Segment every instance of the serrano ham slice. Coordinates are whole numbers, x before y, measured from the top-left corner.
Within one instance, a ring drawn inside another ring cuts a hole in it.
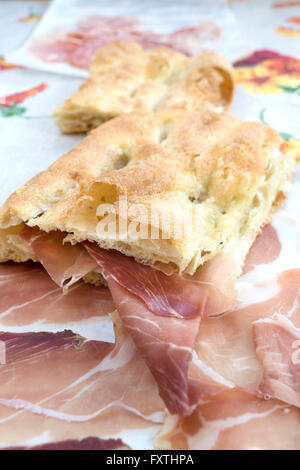
[[[107,277],[108,284],[119,313],[124,325],[131,335],[138,350],[144,358],[158,385],[160,395],[171,413],[190,414],[194,406],[192,385],[188,376],[188,368],[193,346],[200,323],[200,316],[187,320],[180,318],[155,315],[140,299],[124,288],[111,277]]]
[[[106,250],[99,247],[98,245],[90,243],[84,243],[84,245],[91,256],[100,266],[108,283],[111,278],[139,298],[141,298],[152,312],[157,315],[184,319],[196,317],[203,313],[203,298],[207,296],[202,286],[192,281],[187,281],[175,274],[168,276],[162,272],[145,265],[138,263],[132,258],[130,258],[114,250]]]
[[[192,415],[188,417],[169,416],[160,432],[155,439],[155,446],[161,449],[202,450],[299,450],[300,442],[299,426],[300,420],[300,409],[288,406],[276,400],[263,400],[251,393],[236,388],[231,390],[227,390],[215,396],[204,398]]]
[[[208,368],[211,372],[220,376],[220,380],[226,380],[243,388],[254,391],[258,389],[262,379],[263,369],[256,355],[252,324],[258,320],[271,317],[274,313],[279,312],[292,319],[296,323],[300,323],[298,299],[299,295],[300,269],[288,271],[278,276],[277,281],[279,288],[279,292],[264,302],[253,303],[217,318],[203,319],[195,344],[195,348],[198,358],[202,363],[204,367]]]
[[[39,436],[43,437],[45,443],[58,442],[65,439],[80,440],[90,436],[101,438],[108,438],[126,431],[146,428],[162,422],[164,414],[164,405],[158,395],[156,384],[144,361],[137,352],[131,339],[122,328],[115,314],[114,318],[117,330],[117,341],[115,345],[97,341],[86,341],[69,331],[55,333],[1,334],[0,338],[6,345],[6,364],[1,364],[0,375],[0,446],[5,447],[23,445],[24,441],[31,442]]]
[[[170,412],[185,415],[190,414],[204,392],[216,393],[224,389],[227,385],[224,380],[222,384],[203,374],[197,363],[190,364],[195,341],[199,327],[201,318],[206,314],[206,304],[208,296],[207,286],[198,281],[183,279],[176,275],[168,276],[161,272],[135,262],[133,258],[129,258],[115,251],[104,250],[92,243],[85,243],[87,250],[95,258],[102,269],[116,306],[124,324],[134,340],[137,348],[145,359],[158,384],[160,394]],[[211,274],[211,267],[207,267],[207,273]]]
[[[230,256],[223,254],[218,254],[213,259],[209,260],[197,270],[193,278],[197,281],[198,287],[200,286],[207,294],[208,299],[205,311],[205,317],[215,317],[232,310],[236,308],[239,303],[237,299],[236,286],[236,281],[240,273],[240,269],[236,262]]]
[[[88,339],[103,340],[114,342],[114,335],[112,321],[107,314],[113,312],[115,308],[112,298],[108,289],[104,287],[97,287],[79,282],[69,288],[67,294],[64,295],[60,287],[58,287],[39,263],[29,263],[23,264],[5,263],[0,266],[0,287],[1,291],[0,302],[0,330],[12,333],[45,331],[46,332],[55,332],[68,329]]]
[[[263,379],[259,387],[260,392],[265,396],[273,397],[300,408],[300,329],[295,327],[292,322],[281,314],[275,314],[273,317],[256,321],[253,325],[254,338],[256,347],[256,354],[263,367]]]
[[[117,450],[115,449],[124,450],[129,448],[119,439],[107,439],[105,440],[92,437],[90,437],[80,440],[68,440],[46,444],[41,445],[24,447],[25,446],[11,447],[5,448],[0,450],[66,450]]]
[[[60,28],[56,28],[48,36],[35,38],[31,43],[29,49],[31,53],[41,60],[47,62],[64,62],[76,67],[87,69],[90,65],[92,57],[95,51],[102,46],[111,42],[122,40],[131,40],[138,41],[144,48],[148,49],[159,46],[166,46],[179,51],[187,55],[198,55],[202,50],[205,42],[217,39],[221,32],[217,25],[212,22],[207,21],[203,21],[192,27],[179,29],[167,34],[158,33],[147,28],[141,29],[142,24],[137,18],[121,17],[110,18],[98,15],[91,15],[84,18],[79,21],[75,30],[68,30]]]
[[[72,245],[69,243],[62,243],[66,235],[64,233],[56,231],[47,233],[35,228],[27,228],[21,233],[21,237],[27,241],[31,246],[38,259],[55,282],[62,287],[68,287],[76,282],[89,272],[97,268],[97,265],[80,244]]]
[[[300,294],[299,290],[300,280],[300,269],[289,269],[297,264],[299,228],[290,217],[284,213],[274,219],[273,227],[265,227],[260,236],[254,243],[246,260],[247,272],[237,282],[239,293],[241,286],[243,295],[242,304],[235,310],[217,318],[203,318],[195,344],[198,365],[208,377],[213,377],[221,383],[225,382],[229,387],[235,384],[247,390],[258,391],[263,378],[263,367],[256,353],[252,324],[261,319],[268,319],[279,312],[292,322],[296,328],[300,328]],[[284,227],[283,233],[278,227]]]
[[[257,236],[249,252],[244,265],[243,272],[245,274],[258,265],[261,264],[271,263],[273,261],[278,257],[281,250],[281,244],[276,231],[274,227],[270,224],[263,228],[261,234]]]

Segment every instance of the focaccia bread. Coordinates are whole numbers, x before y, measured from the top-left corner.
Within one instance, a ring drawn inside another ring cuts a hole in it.
[[[62,107],[56,109],[53,114],[62,132],[67,133],[86,132],[114,117],[131,112],[146,112],[172,108],[178,108],[196,111],[205,105],[217,111],[222,111],[230,106],[233,96],[234,86],[232,66],[225,58],[213,52],[204,53],[196,57],[189,58],[180,53],[166,47],[160,47],[146,51],[137,43],[133,41],[121,41],[108,44],[99,49],[94,56],[90,69],[90,78],[85,81],[78,91],[66,101]]]
[[[180,273],[194,274],[198,267],[219,253],[229,254],[241,266],[250,247],[261,227],[267,222],[288,188],[295,161],[295,152],[288,143],[284,143],[276,131],[258,122],[243,122],[226,113],[216,114],[210,111],[196,112],[177,110],[168,110],[155,113],[123,115],[108,122],[94,130],[73,149],[14,193],[6,202],[0,212],[0,261],[36,259],[29,245],[18,235],[26,225],[48,232],[56,229],[66,233],[66,242],[96,241],[102,248],[118,250],[140,262],[163,269],[171,268]],[[187,221],[181,234],[179,229],[183,220]]]

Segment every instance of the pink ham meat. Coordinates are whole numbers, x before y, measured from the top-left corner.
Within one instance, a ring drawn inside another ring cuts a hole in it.
[[[0,287],[2,295],[0,297],[0,331],[25,331],[48,330],[53,326],[56,330],[67,328],[78,328],[78,331],[83,331],[85,327],[93,323],[101,329],[102,319],[116,309],[108,289],[104,287],[97,287],[79,282],[69,288],[68,293],[64,295],[62,291],[49,276],[39,263],[29,263],[23,264],[5,263],[0,266]]]
[[[246,305],[241,305],[235,310],[217,318],[204,318],[201,323],[195,346],[198,367],[203,370],[203,374],[231,387],[235,385],[251,391],[259,390],[263,375],[263,367],[256,353],[252,324],[261,319],[267,319],[276,313],[280,313],[292,321],[296,328],[300,328],[300,269],[293,269],[277,274],[274,267],[274,278],[271,291],[267,290],[268,296],[264,301],[257,301],[256,291],[260,295],[261,283],[254,281],[252,297]],[[246,260],[247,271],[257,266],[274,262],[281,256],[282,250],[276,231],[273,227],[268,226],[263,229],[262,233],[254,243]],[[297,237],[299,232],[295,231],[292,236]],[[243,284],[243,276],[239,281]]]
[[[26,227],[26,229],[21,233],[21,237],[28,242],[36,255],[37,259],[41,262],[46,270],[55,282],[61,287],[65,286],[68,287],[76,282],[89,272],[97,268],[95,261],[89,256],[84,248],[80,244],[72,245],[69,243],[62,243],[66,235],[61,232],[55,231],[49,233],[40,231],[39,229]]]
[[[155,439],[155,446],[160,449],[189,450],[298,450],[300,446],[300,435],[299,431],[300,421],[300,409],[286,405],[276,400],[264,400],[249,392],[235,388],[211,397],[204,397],[201,403],[189,417],[181,417],[169,416],[166,420],[162,429]]]
[[[229,281],[224,281],[230,263],[221,263],[219,258],[216,263],[219,270],[214,269],[214,264],[208,263],[199,279],[184,279],[175,274],[168,276],[161,272],[140,264],[116,251],[100,249],[96,244],[86,243],[85,246],[90,255],[91,263],[86,260],[88,253],[82,254],[83,246],[62,245],[64,235],[57,233],[41,233],[37,230],[28,229],[22,234],[30,243],[37,257],[60,285],[71,274],[76,280],[85,272],[81,270],[77,276],[76,267],[80,264],[76,260],[77,252],[84,261],[80,266],[95,267],[96,261],[104,272],[116,306],[126,327],[131,333],[135,342],[157,381],[161,395],[170,411],[177,413],[188,414],[203,392],[210,387],[212,394],[224,387],[212,380],[202,380],[202,373],[198,367],[193,367],[192,376],[188,373],[191,356],[201,317],[205,314],[217,314],[232,306],[232,299],[221,292],[217,285],[226,285],[227,291],[232,291],[235,275],[228,277]],[[204,309],[208,297],[211,311]],[[217,272],[219,277],[218,282],[214,284],[213,280]],[[158,357],[163,357],[159,367]],[[131,316],[132,310],[139,313]],[[153,332],[150,325],[155,325]]]
[[[269,263],[273,261],[278,257],[281,250],[281,245],[278,236],[274,227],[270,224],[263,228],[261,234],[257,236],[247,256],[243,270],[244,275],[245,274],[258,265],[263,263],[264,264]]]
[[[213,259],[209,260],[197,270],[193,277],[193,279],[198,287],[207,294],[207,304],[205,310],[205,317],[215,317],[227,312],[235,309],[238,305],[236,290],[236,281],[240,273],[240,269],[236,262],[229,256],[224,254],[218,254]]]
[[[72,347],[79,348],[83,340],[71,331],[66,330],[58,333],[46,333],[42,332],[38,333],[22,333],[16,334],[14,333],[0,332],[0,337],[1,345],[5,344],[5,361],[3,365],[8,366],[1,368],[0,372],[4,381],[2,381],[2,387],[5,381],[5,376],[10,365],[21,365],[45,353],[51,353],[51,350],[67,350]],[[106,343],[100,343],[100,348],[99,353],[109,347],[110,345]]]
[[[208,41],[210,42],[217,39],[221,35],[221,30],[215,23],[207,21],[203,21],[194,26],[176,30],[168,34],[157,33],[148,29],[136,18],[122,17],[117,17],[113,18],[102,16],[93,15],[82,19],[78,22],[76,30],[70,31],[63,29],[56,29],[48,36],[36,38],[31,42],[29,49],[32,54],[41,60],[47,62],[62,62],[67,63],[72,66],[84,69],[88,69],[92,58],[97,49],[108,43],[121,40],[130,40],[137,41],[143,48],[148,49],[159,46],[167,46],[181,52],[186,55],[195,55],[201,52],[204,43]]]
[[[209,370],[213,377],[218,375],[220,383],[224,380],[248,390],[258,390],[262,378],[263,370],[262,366],[256,355],[252,324],[258,320],[271,317],[274,313],[279,312],[288,317],[298,326],[300,326],[300,306],[297,300],[299,296],[300,268],[279,274],[277,281],[279,288],[279,292],[268,300],[252,304],[236,310],[216,319],[203,319],[195,344],[195,349],[199,363],[205,370]]]
[[[31,446],[23,447],[25,446],[11,447],[5,448],[0,450],[65,450],[110,450],[123,449],[127,448],[123,442],[119,439],[107,439],[105,440],[92,437],[90,437],[80,440],[69,440],[52,443],[36,446]]]
[[[53,33],[56,39],[54,42],[52,38],[47,36],[42,38],[34,39],[33,40],[30,47],[31,52],[38,57],[41,56],[45,62],[68,62],[70,55],[80,46],[81,42],[79,39],[67,34],[66,30],[56,28]]]
[[[259,391],[265,396],[274,397],[282,401],[300,408],[300,329],[295,327],[293,323],[287,318],[280,314],[275,314],[273,317],[256,321],[253,325],[256,349],[256,353],[259,360],[263,367],[263,379],[259,387]]]
[[[205,285],[198,281],[183,279],[176,275],[168,276],[161,272],[140,264],[132,259],[114,251],[103,250],[95,244],[85,243],[88,252],[95,258],[102,269],[116,306],[124,324],[134,340],[137,348],[145,359],[158,384],[160,394],[170,412],[185,415],[190,414],[204,392],[216,393],[225,387],[221,384],[210,378],[204,377],[196,364],[190,364],[195,341],[199,327],[201,318],[206,314],[206,307],[208,292]]]
[[[181,318],[161,316],[155,314],[137,297],[109,276],[107,279],[110,290],[124,325],[131,335],[138,350],[142,354],[158,385],[160,395],[171,413],[190,414],[199,397],[200,390],[194,389],[193,384],[188,375],[188,368],[193,346],[200,323],[200,316],[187,320]]]
[[[83,243],[91,257],[98,263],[103,272],[108,283],[111,278],[124,287],[137,297],[142,299],[151,311],[156,314],[162,316],[172,317],[180,319],[188,319],[196,317],[203,313],[203,299],[206,295],[205,290],[202,286],[193,281],[187,281],[175,274],[168,276],[162,272],[136,262],[133,258],[128,257],[114,250],[105,250],[92,243]]]
[[[164,405],[158,395],[156,384],[143,359],[138,355],[131,339],[122,328],[116,314],[114,318],[117,331],[117,341],[115,345],[98,341],[86,341],[69,331],[53,333],[0,334],[0,339],[6,348],[6,363],[0,366],[0,447],[22,446],[26,442],[36,442],[38,437],[40,445],[69,440],[80,440],[90,437],[105,439],[128,430],[141,430],[163,421]]]

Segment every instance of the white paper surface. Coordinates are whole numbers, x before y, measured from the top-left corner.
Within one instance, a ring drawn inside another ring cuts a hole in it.
[[[121,16],[139,18],[143,23],[141,29],[150,29],[158,33],[170,33],[178,29],[197,25],[200,21],[208,21],[214,23],[222,29],[221,36],[216,40],[204,44],[206,48],[211,48],[224,55],[229,59],[233,60],[240,56],[246,47],[246,43],[241,34],[236,20],[225,0],[187,0],[183,2],[179,0],[150,0],[138,1],[120,0],[116,1],[106,0],[95,1],[91,0],[54,0],[47,10],[42,20],[26,43],[21,48],[8,55],[8,59],[34,69],[74,75],[86,78],[88,72],[62,63],[47,63],[35,58],[29,50],[29,46],[34,38],[39,38],[52,33],[55,28],[65,28],[71,30],[75,29],[77,21],[87,16],[96,14],[111,17],[117,17]]]
[[[66,98],[74,92],[82,82],[83,71],[77,69],[71,70],[64,64],[45,64],[35,60],[28,54],[28,36],[37,23],[21,23],[16,20],[26,16],[31,8],[38,14],[45,10],[45,4],[37,2],[20,2],[2,1],[0,5],[0,54],[5,55],[6,60],[25,65],[30,68],[20,69],[0,70],[0,99],[8,95],[25,91],[44,83],[48,85],[43,91],[25,99],[18,105],[26,110],[19,115],[5,116],[0,113],[0,204],[18,187],[22,185],[31,177],[48,166],[82,139],[81,135],[62,135],[54,125],[51,116],[54,107],[62,104]],[[233,60],[243,54],[250,54],[250,47],[256,50],[268,48],[300,59],[299,40],[274,34],[275,27],[284,23],[284,17],[299,14],[294,9],[285,14],[281,11],[273,10],[269,0],[263,2],[256,0],[236,2],[232,11],[224,7],[225,2],[200,1],[173,2],[148,0],[144,2],[138,1],[104,1],[54,0],[43,19],[34,30],[34,37],[48,33],[55,26],[62,25],[72,28],[75,21],[90,12],[109,15],[123,14],[139,16],[159,30],[165,31],[184,26],[196,18],[196,10],[203,16],[202,5],[205,5],[207,15],[215,21],[220,21],[226,30],[226,34],[219,43],[214,44],[214,48]],[[244,120],[260,120],[262,109],[265,121],[280,132],[288,133],[300,139],[300,124],[299,115],[300,95],[296,93],[251,93],[246,91],[242,85],[237,85],[232,113]],[[274,219],[274,225],[280,232],[284,244],[290,245],[294,241],[297,232],[288,221],[292,218],[300,220],[300,168],[298,168],[293,179],[292,189],[284,206]],[[118,436],[134,448],[151,448],[151,439],[157,429],[150,426],[148,430],[140,432],[137,440],[133,432]],[[253,297],[256,279],[249,277],[239,279],[241,296],[247,302],[247,295]],[[95,339],[111,340],[112,331],[107,322],[101,333],[92,333],[89,325],[81,325],[88,337]],[[300,266],[299,253],[295,252],[292,266]],[[264,297],[272,294],[274,285],[272,284],[269,292],[263,292]],[[267,268],[260,276],[268,276],[271,271]],[[274,280],[280,267],[274,268]],[[55,331],[55,325],[48,326],[51,331]],[[47,442],[47,436],[43,436],[43,441]],[[239,28],[244,34],[244,39],[240,33]],[[12,52],[14,48],[19,48],[16,52]],[[35,325],[37,331],[39,326]]]

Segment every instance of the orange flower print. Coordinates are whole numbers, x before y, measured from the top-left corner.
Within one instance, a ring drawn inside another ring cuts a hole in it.
[[[287,139],[287,141],[282,144],[280,149],[282,152],[286,152],[287,150],[294,153],[294,154],[296,158],[296,163],[300,163],[300,140],[292,137],[289,138],[291,139]]]
[[[281,55],[273,51],[267,50],[260,50],[243,59],[235,62],[235,75],[236,83],[242,85],[245,91],[252,93],[270,94],[284,92],[289,92],[291,93],[300,91],[300,60],[287,56]]]
[[[275,31],[276,33],[284,36],[293,37],[300,37],[300,29],[293,28],[291,27],[280,26],[275,29]]]
[[[30,12],[27,17],[23,17],[18,19],[17,21],[20,23],[26,23],[30,22],[39,21],[41,19],[42,15],[38,15],[33,13],[34,12]]]
[[[286,36],[293,37],[300,37],[300,28],[297,28],[289,26],[280,26],[275,29],[275,31],[278,35],[279,34]],[[287,23],[291,23],[294,25],[300,25],[300,17],[296,17],[298,16],[294,17],[291,17],[286,20]]]
[[[290,23],[296,24],[300,24],[300,17],[291,17],[286,20],[286,21]]]
[[[294,153],[294,154],[296,158],[296,163],[299,163],[300,161],[300,140],[292,137],[288,138],[290,139],[286,139],[286,141],[281,145],[280,150],[284,153],[288,151]]]
[[[0,57],[0,71],[9,70],[9,69],[18,68],[25,68],[19,65],[7,62],[4,58],[5,57]]]
[[[278,8],[291,7],[300,6],[300,1],[286,1],[284,2],[278,2],[273,4],[272,7],[273,8]]]
[[[279,132],[279,133],[281,137],[284,141],[281,145],[280,147],[280,151],[284,153],[288,151],[293,153],[295,157],[296,161],[296,163],[300,163],[300,139],[297,139],[292,135],[288,133],[284,132]],[[267,108],[263,108],[260,113],[260,121],[264,124],[268,126],[270,125],[265,121],[264,114]]]
[[[8,95],[0,98],[0,112],[4,117],[8,117],[22,114],[26,112],[26,107],[17,106],[24,102],[27,98],[31,97],[40,92],[46,89],[49,86],[45,83],[41,84],[28,90]]]

